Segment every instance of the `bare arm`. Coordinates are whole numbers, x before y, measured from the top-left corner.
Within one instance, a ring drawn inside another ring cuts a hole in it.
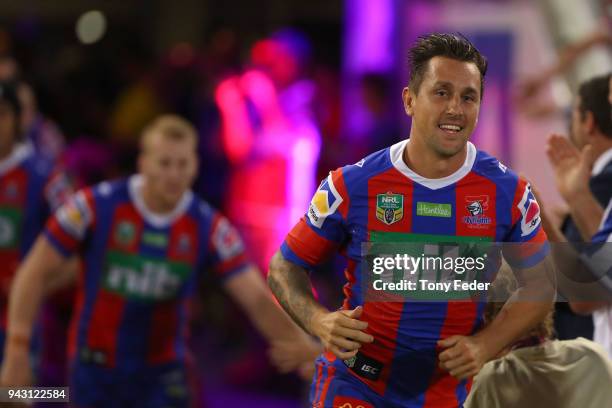
[[[334,312],[330,312],[316,301],[312,293],[309,277],[305,269],[286,260],[278,251],[272,259],[268,279],[269,286],[281,305],[294,320],[298,324],[305,330],[321,339],[325,347],[342,359],[350,358],[356,354],[362,343],[373,341],[373,337],[363,331],[368,327],[368,323],[358,320],[363,310],[360,306],[352,310],[342,310]]]
[[[224,285],[227,292],[241,307],[261,334],[265,337],[270,345],[269,356],[271,360],[280,372],[288,372],[299,369],[303,364],[313,364],[314,360],[322,351],[321,345],[309,336],[293,322],[291,318],[276,304],[257,267],[250,267],[249,269],[230,278]]]
[[[582,194],[577,196],[569,202],[570,211],[572,219],[580,232],[582,237],[585,242],[590,242],[592,238],[598,230],[604,213],[604,209],[595,198],[588,188]]]
[[[73,256],[65,261],[62,265],[61,270],[56,273],[52,273],[45,285],[44,292],[45,296],[50,295],[56,292],[74,285],[78,275],[80,265],[80,261],[77,256]]]
[[[555,296],[555,281],[554,266],[552,255],[548,255],[544,260],[534,267],[523,269],[518,272],[524,284],[516,290],[493,321],[484,329],[476,335],[482,337],[496,354],[522,336],[539,323],[551,309]]]
[[[567,46],[560,51],[558,61],[531,78],[529,78],[522,84],[521,91],[524,97],[529,97],[535,94],[547,84],[549,83],[551,78],[564,73],[573,66],[576,60],[595,46],[600,45],[612,45],[612,37],[603,31],[596,31],[585,38],[577,42]]]
[[[29,345],[35,320],[46,291],[46,287],[51,278],[51,273],[62,269],[66,264],[66,259],[52,247],[47,238],[41,235],[16,273],[9,296],[7,337],[5,345],[5,350],[0,379],[1,384],[27,385],[31,380],[31,374],[29,364]]]
[[[439,355],[440,367],[459,379],[465,379],[476,375],[485,363],[493,358],[539,323],[551,309],[555,294],[555,288],[551,281],[555,279],[552,269],[553,265],[551,256],[547,256],[544,261],[534,267],[521,270],[521,274],[524,285],[517,290],[506,303],[494,320],[481,331],[472,336],[452,336],[437,343],[445,350]]]
[[[610,304],[612,300],[610,293],[598,283],[598,277],[603,274],[606,265],[586,265],[580,258],[578,253],[569,243],[558,227],[551,223],[545,211],[541,211],[542,225],[550,241],[559,245],[553,246],[552,251],[556,269],[556,279],[558,292],[568,300],[570,307],[574,313],[586,315]]]
[[[249,267],[249,269],[230,278],[223,284],[232,299],[238,303],[256,327],[264,336],[268,341],[283,339],[290,339],[302,335],[302,330],[296,326],[286,313],[275,303],[258,269],[254,267]]]
[[[268,282],[269,286],[283,308],[293,319],[297,324],[310,334],[316,335],[312,326],[312,318],[317,314],[330,312],[316,301],[312,293],[311,283],[306,270],[299,266],[284,259],[281,253],[277,252],[271,260]]]
[[[70,264],[49,242],[45,236],[39,236],[30,252],[16,273],[9,296],[7,336],[15,335],[29,338],[38,311],[46,291],[47,284],[53,281],[52,272],[60,270]]]
[[[611,304],[608,302],[570,302],[570,307],[573,312],[577,314],[584,315],[588,315],[596,311],[605,307],[609,306]]]
[[[594,161],[593,147],[587,145],[580,151],[570,143],[568,139],[560,135],[552,134],[549,138],[547,144],[547,154],[555,175],[557,189],[568,205],[572,218],[585,241],[589,242],[598,229],[604,212],[603,208],[596,200],[589,188],[590,170]]]

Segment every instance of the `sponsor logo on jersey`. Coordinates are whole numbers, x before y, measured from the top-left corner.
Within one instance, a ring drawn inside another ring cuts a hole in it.
[[[58,221],[63,228],[75,238],[82,238],[84,235],[87,228],[92,220],[92,213],[87,203],[84,193],[81,191],[75,194],[74,196],[58,209],[57,214]]]
[[[488,210],[489,196],[485,195],[479,196],[466,196],[466,207],[470,215],[462,217],[462,221],[467,224],[468,227],[475,228],[483,228],[492,223],[491,218],[485,215],[485,211]]]
[[[187,253],[191,251],[191,239],[189,235],[187,234],[181,234],[179,237],[177,247],[177,251],[181,253]]]
[[[117,251],[110,251],[106,258],[106,273],[104,279],[104,287],[108,290],[122,295],[127,298],[152,301],[169,299],[175,297],[182,283],[190,273],[190,266],[184,263],[146,257],[136,254],[128,254]]]
[[[365,158],[362,159],[356,163],[355,162],[355,166],[362,168],[365,162]]]
[[[387,225],[390,225],[401,220],[403,217],[404,211],[404,197],[400,194],[395,194],[391,192],[377,195],[376,208],[376,218]]]
[[[237,231],[229,222],[226,218],[221,218],[216,227],[213,233],[212,242],[221,260],[224,261],[228,260],[238,255],[243,252],[244,248],[242,240]]]
[[[424,202],[417,202],[417,216],[440,217],[444,218],[448,218],[452,217],[452,208],[451,204],[434,203]]]
[[[51,209],[55,210],[56,209],[69,198],[70,194],[73,192],[71,183],[67,176],[62,173],[58,173],[54,175],[48,183],[45,189],[45,196],[49,204]]]
[[[14,248],[18,245],[20,228],[19,227],[21,220],[21,213],[19,210],[11,208],[0,208],[0,248],[6,249],[10,248]]]
[[[133,223],[126,221],[121,221],[116,225],[114,233],[115,241],[122,245],[128,246],[132,244],[135,238],[136,233],[136,229]]]
[[[165,248],[168,244],[168,238],[166,234],[162,233],[155,232],[149,231],[145,231],[142,236],[142,242],[147,245],[154,247]]]
[[[518,207],[521,213],[521,236],[527,236],[534,232],[540,224],[541,220],[539,206],[531,190],[531,186],[527,183],[521,199],[518,205]]]
[[[314,195],[309,206],[307,215],[312,225],[318,228],[321,228],[326,218],[335,212],[338,207],[342,202],[342,198],[336,190],[330,175],[328,178],[323,181]]]

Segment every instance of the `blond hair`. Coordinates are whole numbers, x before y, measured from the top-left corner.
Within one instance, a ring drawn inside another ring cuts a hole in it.
[[[161,137],[175,141],[192,140],[195,146],[197,145],[198,139],[198,134],[196,129],[190,122],[180,116],[173,114],[164,114],[156,118],[143,129],[140,139],[140,147],[141,151],[145,151],[150,143],[153,134],[159,134]]]
[[[484,314],[484,321],[485,325],[490,324],[500,312],[507,300],[518,287],[518,283],[508,264],[504,262],[501,266],[495,279],[491,285],[488,294],[490,301],[486,304]],[[550,312],[528,333],[523,337],[536,336],[548,339],[554,337],[553,312],[552,306]]]

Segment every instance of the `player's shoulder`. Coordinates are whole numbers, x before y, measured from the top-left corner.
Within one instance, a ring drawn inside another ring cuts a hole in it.
[[[97,201],[105,202],[124,199],[125,200],[129,200],[129,178],[120,178],[122,179],[105,180],[90,186],[82,188],[79,192],[88,196],[90,196]]]
[[[392,167],[391,154],[392,146],[374,152],[363,158],[355,163],[346,165],[335,170],[329,174],[333,181],[341,176],[344,183],[347,187],[347,189],[351,189],[352,186],[360,184],[360,182],[364,181]]]
[[[489,180],[498,186],[509,198],[513,199],[518,185],[521,179],[517,173],[499,160],[499,159],[481,150],[477,150],[476,158],[472,170],[477,174]]]
[[[208,221],[212,220],[216,217],[221,215],[220,211],[213,206],[204,199],[194,194],[189,210],[198,220],[203,221]]]
[[[41,179],[46,179],[52,176],[54,169],[54,162],[47,157],[36,153],[32,147],[28,144],[17,147],[14,157],[21,160],[21,166],[32,176]]]
[[[218,224],[221,220],[224,223],[230,223],[228,218],[218,209],[209,203],[209,202],[193,193],[191,204],[187,207],[187,211],[194,221],[201,226],[205,227]]]

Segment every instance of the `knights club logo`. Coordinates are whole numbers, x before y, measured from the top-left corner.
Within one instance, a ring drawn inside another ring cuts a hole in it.
[[[377,195],[376,210],[376,218],[387,225],[390,225],[401,220],[403,218],[404,210],[404,197],[400,194],[395,194],[391,192]]]
[[[478,196],[468,196],[465,198],[466,202],[466,208],[470,215],[463,217],[463,222],[467,224],[469,227],[478,228],[486,228],[487,225],[491,224],[491,218],[485,215],[485,211],[488,210],[489,196],[485,195]]]

